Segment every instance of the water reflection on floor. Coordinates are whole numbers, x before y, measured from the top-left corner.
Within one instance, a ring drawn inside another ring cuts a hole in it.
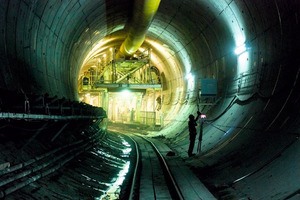
[[[108,133],[99,142],[99,143],[87,151],[81,154],[66,165],[44,183],[41,184],[46,186],[41,188],[36,192],[35,196],[42,197],[41,199],[46,196],[51,198],[55,192],[55,199],[81,199],[88,200],[92,199],[103,200],[111,200],[120,198],[120,193],[122,194],[121,188],[124,188],[123,183],[130,167],[130,162],[131,146],[125,141],[124,136],[114,133]]]
[[[122,138],[122,144],[125,148],[121,149],[122,150],[122,154],[118,155],[123,159],[119,159],[121,158],[109,154],[102,151],[99,152],[99,150],[96,152],[98,153],[105,157],[107,157],[115,160],[114,162],[118,161],[119,163],[123,163],[121,169],[117,175],[117,176],[113,178],[114,182],[110,184],[109,183],[109,187],[104,193],[104,194],[97,198],[94,199],[99,200],[108,200],[119,199],[119,196],[121,188],[120,186],[122,185],[129,170],[130,165],[130,161],[128,160],[124,163],[124,160],[129,158],[130,153],[132,149],[129,147],[131,147],[129,143],[123,139],[122,136],[118,136],[121,138]],[[111,167],[116,167],[116,165],[110,164]],[[113,141],[107,140],[111,142]]]
[[[120,189],[121,184],[122,186],[124,179],[125,181],[125,177],[128,172],[130,164],[129,160],[124,166],[124,167],[119,173],[115,179],[117,180],[111,185],[107,191],[105,191],[105,194],[98,198],[96,198],[94,199],[101,200],[106,200],[119,199]]]

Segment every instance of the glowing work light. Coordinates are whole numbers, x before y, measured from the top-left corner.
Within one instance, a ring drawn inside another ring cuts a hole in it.
[[[201,119],[205,119],[206,117],[206,115],[205,114],[201,114],[200,117]]]
[[[236,55],[239,55],[243,53],[247,50],[245,43],[243,44],[242,45],[237,47],[234,52],[235,52]]]
[[[120,95],[122,99],[123,98],[127,98],[130,97],[131,93],[129,90],[123,90]]]
[[[186,76],[186,79],[189,80],[193,79],[195,77],[190,73],[189,72]]]

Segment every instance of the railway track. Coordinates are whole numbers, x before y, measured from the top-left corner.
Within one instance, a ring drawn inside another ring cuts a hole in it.
[[[169,151],[163,150],[161,144],[155,145],[158,141],[152,142],[145,138],[133,135],[129,138],[131,138],[137,151],[136,156],[136,160],[132,177],[132,182],[128,184],[124,198],[146,200],[173,199],[177,200],[216,199],[211,196],[205,194],[209,193],[200,184],[202,183],[197,184],[197,180],[192,177],[186,168],[181,164],[178,165],[179,159],[173,159],[173,163],[168,159],[173,175],[166,161],[158,149],[161,149],[164,154]],[[4,198],[18,190],[58,170],[67,163],[77,156],[91,148],[95,142],[100,140],[96,137],[92,137],[86,140],[82,140],[63,146],[19,164],[10,167],[5,170],[0,171],[0,199]],[[174,170],[174,165],[178,169]],[[184,178],[189,179],[184,182]],[[88,181],[88,184],[93,184]]]
[[[133,177],[133,181],[132,181],[129,199],[143,199],[147,200],[154,199],[170,199],[181,200],[185,199],[172,174],[164,158],[157,148],[154,143],[143,137],[137,136],[130,136],[134,143],[137,150],[137,160]]]

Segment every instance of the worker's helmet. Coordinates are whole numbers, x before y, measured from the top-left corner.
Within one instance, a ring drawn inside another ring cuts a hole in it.
[[[191,120],[194,119],[194,115],[189,115],[189,119]]]

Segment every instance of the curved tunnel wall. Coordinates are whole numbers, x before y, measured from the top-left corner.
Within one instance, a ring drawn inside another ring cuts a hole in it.
[[[163,94],[172,94],[170,106],[165,105],[165,110],[178,111],[174,119],[159,133],[166,136],[183,156],[188,143],[187,118],[188,114],[196,112],[195,96],[201,78],[218,78],[219,96],[223,97],[217,106],[210,110],[208,117],[215,126],[223,130],[224,132],[210,125],[205,125],[203,147],[204,154],[202,162],[194,162],[195,166],[211,166],[211,178],[203,177],[208,183],[215,184],[231,183],[246,174],[253,172],[267,170],[266,164],[272,165],[272,159],[281,154],[286,156],[277,158],[283,162],[292,156],[287,153],[298,142],[299,128],[299,78],[299,4],[298,0],[279,1],[275,0],[269,1],[174,1],[163,1],[149,29],[145,46],[153,48],[166,75],[167,79],[177,79]],[[128,1],[33,1],[22,0],[18,1],[1,1],[0,6],[1,23],[0,42],[0,87],[9,89],[63,96],[73,99],[77,99],[76,88],[78,74],[83,61],[93,47],[105,37],[125,26],[130,15],[132,4]],[[248,49],[241,59],[233,53],[235,48],[244,42]],[[194,89],[189,88],[184,75],[190,71],[195,75]],[[171,57],[165,57],[150,41],[162,44]],[[296,186],[288,189],[287,195],[298,189]],[[292,177],[287,175],[284,180],[289,182]],[[279,190],[284,185],[278,184],[275,188]],[[263,183],[264,177],[256,183]],[[182,87],[179,93],[177,87]],[[174,72],[174,66],[178,72]],[[299,152],[298,148],[293,152]],[[202,107],[203,111],[208,108]]]
[[[116,25],[125,23],[130,7],[130,3],[125,4],[118,1],[109,1],[109,5],[102,1],[72,1],[68,2],[54,1],[4,1],[0,3],[1,13],[1,66],[1,88],[15,89],[40,93],[48,93],[52,95],[64,96],[72,99],[76,99],[76,83],[80,65],[86,54],[98,41],[111,32]]]

